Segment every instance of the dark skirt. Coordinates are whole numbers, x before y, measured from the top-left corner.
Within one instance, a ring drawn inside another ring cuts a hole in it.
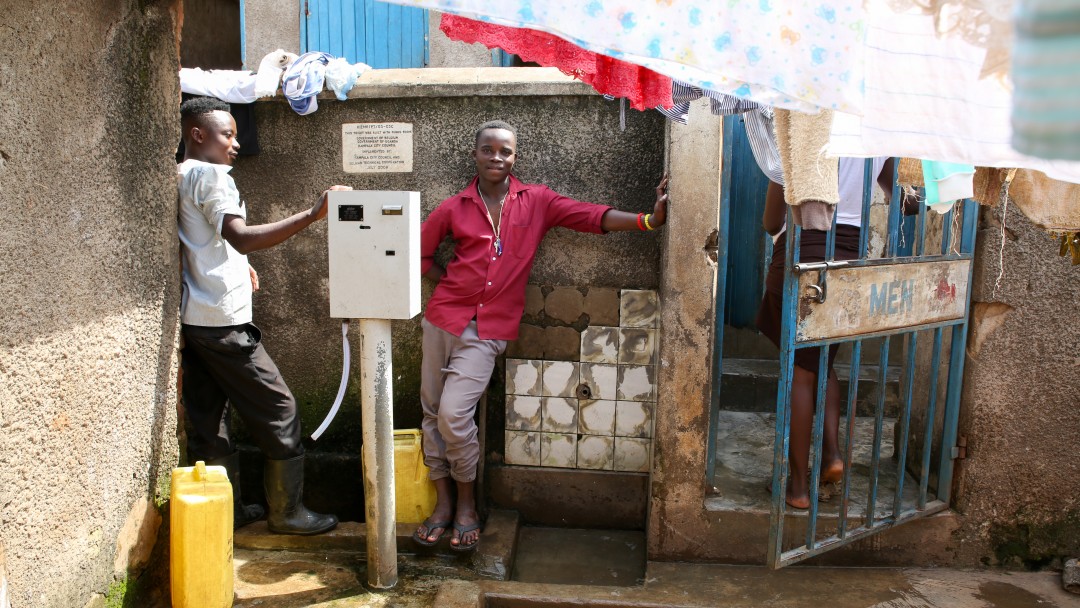
[[[760,332],[780,348],[782,320],[782,300],[786,251],[786,235],[782,235],[773,245],[773,255],[766,279],[766,289],[757,313],[756,324]],[[803,230],[801,234],[800,255],[800,262],[819,262],[825,260],[827,232],[812,230]],[[838,224],[836,229],[835,260],[858,259],[858,254],[860,227]],[[795,365],[816,374],[818,370],[820,351],[820,347],[795,349]],[[828,368],[832,368],[839,346],[833,345],[829,347]]]

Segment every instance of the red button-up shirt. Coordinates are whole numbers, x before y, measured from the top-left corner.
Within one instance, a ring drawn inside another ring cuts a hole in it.
[[[425,316],[429,322],[459,337],[472,318],[476,318],[480,339],[516,340],[525,302],[525,289],[538,247],[549,228],[560,226],[583,232],[602,233],[601,219],[610,206],[581,202],[561,195],[542,185],[524,184],[511,175],[509,190],[502,209],[499,232],[502,248],[501,256],[495,249],[495,234],[484,203],[478,194],[476,177],[465,190],[441,203],[421,225],[421,271],[425,273],[432,267],[435,250],[449,233],[455,242],[454,253],[426,308]]]

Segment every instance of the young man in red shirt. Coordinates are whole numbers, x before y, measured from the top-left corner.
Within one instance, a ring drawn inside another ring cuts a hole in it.
[[[479,522],[474,494],[477,465],[480,455],[474,414],[477,402],[489,383],[496,357],[504,351],[508,341],[516,339],[525,301],[525,289],[538,246],[549,229],[559,226],[582,232],[649,231],[665,225],[668,199],[666,175],[657,187],[653,213],[630,213],[567,198],[542,185],[524,184],[511,175],[517,152],[516,130],[504,121],[485,122],[477,131],[473,154],[478,174],[464,191],[442,202],[423,223],[421,234],[423,275],[437,283],[423,320],[423,359],[421,377],[425,463],[439,495],[434,511],[412,536],[420,545],[433,546],[452,525],[451,548],[458,551],[473,551],[479,540]],[[454,256],[445,270],[434,262],[434,252],[448,234],[455,241]]]

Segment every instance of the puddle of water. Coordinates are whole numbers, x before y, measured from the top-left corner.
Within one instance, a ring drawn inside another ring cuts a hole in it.
[[[1055,604],[1029,591],[1008,583],[997,581],[988,581],[980,584],[976,598],[987,602],[989,608],[1032,608],[1040,606],[1054,607]]]

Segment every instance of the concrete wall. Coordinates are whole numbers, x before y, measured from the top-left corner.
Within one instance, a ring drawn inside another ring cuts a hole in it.
[[[360,189],[419,190],[425,217],[439,202],[463,189],[476,172],[471,156],[475,128],[485,120],[504,119],[518,127],[520,156],[514,173],[525,182],[541,182],[569,196],[634,211],[651,209],[662,168],[664,118],[657,113],[630,113],[626,132],[620,131],[618,105],[600,98],[591,88],[553,70],[540,68],[443,70],[382,70],[366,74],[344,103],[326,97],[315,114],[299,117],[280,99],[258,102],[256,109],[262,155],[239,159],[233,174],[250,210],[250,222],[275,220],[311,205],[321,190],[336,182]],[[328,318],[326,231],[321,222],[279,247],[250,256],[261,276],[262,289],[255,297],[255,322],[266,331],[265,343],[301,405],[305,433],[313,430],[330,406],[340,378],[341,352],[340,321]],[[530,279],[534,284],[655,289],[660,253],[658,237],[638,234],[587,235],[556,228],[542,244]],[[410,122],[414,129],[414,172],[389,174],[347,174],[342,172],[341,131],[343,122]],[[411,321],[394,323],[395,427],[419,427],[419,317]],[[359,452],[358,368],[353,367],[354,378],[339,418],[316,446],[317,451]],[[488,407],[502,408],[501,393],[493,390]],[[360,352],[353,332],[353,352]]]
[[[193,68],[238,70],[241,66],[240,23],[240,11],[239,0],[184,0],[184,18],[181,40],[180,62],[183,67]]]
[[[1076,457],[1080,416],[1077,401],[1080,390],[1080,267],[1072,266],[1068,258],[1057,257],[1058,241],[1033,224],[1011,204],[1006,214],[1002,207],[984,208],[978,237],[973,296],[973,316],[969,338],[959,434],[967,438],[967,458],[957,462],[955,507],[965,522],[958,534],[960,560],[966,564],[998,564],[1035,567],[1055,563],[1055,558],[1080,555],[1080,462]],[[1005,216],[1004,249],[1000,221]],[[994,288],[1003,265],[1005,270],[998,287]]]
[[[242,59],[244,67],[248,69],[257,69],[260,61],[265,55],[280,48],[290,52],[300,53],[300,6],[297,0],[244,0],[244,23],[245,43]]]
[[[104,594],[128,569],[145,561],[161,520],[153,506],[177,457],[175,371],[179,291],[173,152],[178,135],[177,31],[179,3],[170,1],[101,0],[96,2],[61,0],[44,4],[8,3],[0,31],[0,205],[5,219],[0,228],[0,392],[0,543],[4,546],[11,603],[17,607],[82,607],[95,593]]]
[[[472,67],[492,67],[492,51],[480,43],[469,44],[464,42],[452,40],[443,33],[439,28],[442,13],[435,11],[429,11],[429,32],[428,36],[429,52],[429,67],[437,68]]]

